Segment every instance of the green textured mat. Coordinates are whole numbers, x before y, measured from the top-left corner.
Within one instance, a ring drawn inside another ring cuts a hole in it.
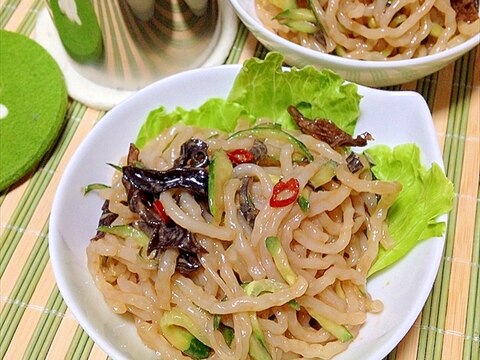
[[[2,30],[0,34],[0,192],[19,180],[36,166],[53,145],[63,126],[67,105],[67,97],[66,86],[60,69],[54,59],[39,45],[34,41],[23,35]]]

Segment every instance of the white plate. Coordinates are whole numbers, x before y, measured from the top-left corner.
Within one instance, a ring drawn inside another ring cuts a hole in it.
[[[101,211],[103,200],[95,194],[83,196],[81,188],[87,184],[99,182],[109,183],[113,172],[105,163],[114,163],[127,153],[130,142],[134,141],[141,125],[151,110],[163,105],[172,110],[177,106],[194,109],[211,97],[226,97],[241,66],[235,64],[216,67],[193,70],[166,78],[140,91],[105,115],[83,142],[69,163],[61,180],[54,202],[50,220],[49,241],[51,260],[59,288],[68,306],[82,327],[103,350],[115,359],[146,359],[155,358],[155,353],[143,345],[133,325],[120,316],[113,314],[104,302],[102,296],[95,286],[87,269],[86,246],[94,234]],[[380,299],[385,305],[384,311],[377,315],[370,315],[358,338],[337,359],[381,359],[391,351],[405,335],[421,310],[432,287],[439,266],[445,238],[435,238],[423,242],[398,264],[368,281],[368,288],[374,298]],[[359,90],[363,97],[361,104],[361,115],[356,132],[369,131],[375,136],[375,144],[395,145],[408,142],[415,142],[422,148],[424,162],[428,167],[433,161],[443,166],[441,153],[437,142],[430,112],[423,98],[415,92],[388,92],[359,86]]]

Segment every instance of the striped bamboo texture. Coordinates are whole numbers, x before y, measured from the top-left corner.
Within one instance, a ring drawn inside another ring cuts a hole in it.
[[[442,147],[447,176],[454,182],[456,195],[447,232],[447,242],[439,273],[426,305],[406,337],[388,356],[388,360],[453,359],[480,360],[480,205],[479,196],[480,152],[480,49],[476,48],[453,64],[439,72],[418,81],[389,89],[394,91],[413,90],[424,96],[432,112],[439,143]],[[56,146],[35,171],[20,185],[0,194],[0,359],[104,359],[109,358],[88,336],[80,327],[66,306],[56,286],[48,255],[48,221],[54,193],[65,166],[79,144],[105,113],[87,108],[76,101],[70,101],[67,114],[67,124]],[[32,37],[37,14],[44,6],[43,0],[0,0],[0,27]],[[240,63],[252,56],[263,57],[266,51],[240,23],[236,38],[226,63]]]

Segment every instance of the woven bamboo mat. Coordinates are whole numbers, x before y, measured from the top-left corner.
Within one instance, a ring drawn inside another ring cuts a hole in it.
[[[418,81],[389,89],[394,91],[415,90],[425,98],[432,113],[439,142],[441,146],[447,175],[454,182],[456,195],[447,230],[447,242],[439,273],[426,304],[412,328],[399,345],[386,358],[392,360],[435,359],[480,359],[480,212],[479,191],[480,157],[480,48],[476,48],[456,62],[439,72]],[[108,357],[79,326],[65,304],[56,286],[48,256],[48,221],[55,190],[65,167],[78,145],[105,113],[88,108],[72,100],[68,108],[66,126],[57,145],[34,173],[18,186],[0,194],[0,277],[0,359],[104,359]],[[0,0],[0,27],[32,37],[37,15],[44,5],[44,0]],[[240,63],[252,56],[263,57],[266,51],[240,23],[227,63]]]

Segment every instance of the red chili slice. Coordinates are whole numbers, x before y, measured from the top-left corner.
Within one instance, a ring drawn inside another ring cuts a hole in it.
[[[167,223],[170,219],[168,215],[167,215],[163,205],[160,200],[156,200],[153,202],[153,206],[156,211],[160,217],[161,220],[165,223]]]
[[[272,196],[270,199],[270,207],[284,207],[291,204],[296,201],[299,193],[300,188],[298,180],[296,178],[292,178],[285,182],[281,180],[275,185],[273,189]]]
[[[249,163],[254,161],[254,154],[250,151],[246,149],[237,149],[229,152],[227,154],[231,162],[237,165],[240,164],[245,163]]]

